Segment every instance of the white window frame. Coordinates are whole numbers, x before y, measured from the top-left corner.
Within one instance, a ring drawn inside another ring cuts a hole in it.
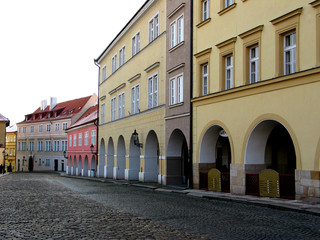
[[[148,25],[149,23],[149,43],[155,40],[159,35],[159,24],[160,20],[159,17],[159,12],[157,13],[150,19]]]
[[[61,149],[62,153],[63,151],[67,151],[67,141],[66,140],[62,140],[61,143]]]
[[[43,132],[43,125],[39,125],[38,127],[38,131],[41,132]]]
[[[119,50],[119,67],[123,65],[125,63],[126,49],[125,45],[120,49]]]
[[[103,81],[106,80],[107,77],[106,66],[105,64],[102,69],[102,79]]]
[[[131,112],[129,113],[134,114],[139,113],[140,109],[139,110],[140,106],[139,107],[140,103],[140,84],[138,84],[134,85],[131,89]]]
[[[50,159],[46,159],[45,164],[45,166],[50,166]]]
[[[158,72],[148,77],[148,109],[153,108],[158,106],[158,92],[159,86],[158,88],[159,80]]]
[[[84,141],[84,145],[87,146],[89,145],[89,132],[87,131],[85,132]]]
[[[124,117],[125,115],[125,92],[121,92],[118,96],[118,117],[119,119]]]
[[[172,48],[184,41],[184,14],[182,14],[170,24],[170,47]]]
[[[78,146],[82,146],[82,133],[79,133],[78,136]]]
[[[208,94],[209,92],[209,65],[210,64],[207,63],[203,64],[201,68],[202,72],[202,94],[203,96]]]
[[[110,105],[111,111],[111,121],[117,120],[116,119],[116,97],[112,97],[111,100],[111,107]]]
[[[60,129],[60,125],[61,124],[57,123],[55,125],[55,131],[59,131]]]
[[[249,74],[250,82],[251,84],[257,82],[259,78],[259,45],[258,44],[251,46],[249,49]]]
[[[170,105],[178,104],[183,102],[183,74],[180,74],[170,79]]]
[[[69,135],[69,147],[72,147],[72,135]]]
[[[117,69],[117,52],[114,56],[113,54],[112,61],[112,73],[114,73]]]
[[[58,152],[60,149],[60,142],[56,140],[54,142],[54,147],[53,151],[56,152]]]
[[[50,152],[51,150],[51,141],[45,141],[45,152]]]
[[[230,55],[225,56],[225,90],[233,88],[233,54],[228,54]]]
[[[49,132],[51,131],[51,126],[52,125],[48,124],[46,126],[46,131]]]
[[[30,129],[30,133],[33,133],[34,131],[34,126],[31,126]]]
[[[42,152],[43,150],[43,141],[38,141],[37,147],[37,151]]]
[[[66,123],[62,123],[62,127],[64,131],[65,130],[68,128],[68,124]]]
[[[74,134],[73,137],[73,145],[74,147],[77,146],[77,134]]]
[[[234,3],[234,0],[225,0],[225,8],[229,7],[230,6]]]
[[[294,31],[284,35],[283,40],[284,38],[284,57],[284,75],[286,75],[291,74],[296,72],[296,31]],[[289,45],[286,43],[288,43],[287,40],[289,40]]]
[[[91,143],[92,145],[96,145],[96,130],[92,130],[91,133]]]
[[[203,1],[202,2],[202,21],[204,21],[208,19],[209,17],[209,0],[205,0]]]
[[[132,38],[132,56],[136,55],[140,50],[140,31],[138,31]]]

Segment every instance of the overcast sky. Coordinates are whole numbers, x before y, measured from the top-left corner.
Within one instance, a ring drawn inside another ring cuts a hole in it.
[[[98,94],[98,67],[94,65],[94,61],[102,52],[143,4],[146,0],[20,0],[0,0],[0,111],[5,117],[9,118],[12,124],[22,121],[25,115],[34,112],[40,105],[42,99],[50,103],[50,97],[57,97],[58,102],[65,101],[88,96],[94,93]]]

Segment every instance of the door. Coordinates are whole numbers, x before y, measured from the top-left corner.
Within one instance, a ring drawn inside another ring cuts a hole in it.
[[[54,161],[54,171],[58,171],[58,161],[56,158]]]

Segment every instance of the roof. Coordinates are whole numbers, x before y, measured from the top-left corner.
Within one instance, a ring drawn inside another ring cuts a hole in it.
[[[12,132],[16,132],[17,130],[17,125],[13,124],[15,125],[8,126],[6,129],[6,131],[7,133]]]
[[[0,113],[0,121],[3,122],[9,122],[9,119],[4,116]]]
[[[90,108],[80,117],[78,121],[77,121],[68,128],[67,130],[69,130],[73,128],[77,127],[90,123],[95,122],[98,118],[98,105],[96,105]]]
[[[19,123],[46,121],[44,120],[57,120],[61,119],[72,118],[75,114],[79,113],[91,97],[92,96],[88,96],[82,98],[71,100],[65,102],[57,103],[57,104],[54,108],[50,110],[50,105],[49,105],[43,110],[41,110],[41,107],[37,108],[33,113],[25,115],[25,120]]]

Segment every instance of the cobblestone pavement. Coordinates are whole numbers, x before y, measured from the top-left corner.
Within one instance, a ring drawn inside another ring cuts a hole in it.
[[[180,194],[155,191],[144,188],[68,178],[64,178],[54,174],[13,174],[0,178],[0,189],[3,189],[0,196],[2,205],[0,213],[0,239],[207,239],[211,238],[216,239],[320,239],[320,217],[286,210],[273,209],[255,205],[226,201],[204,199]]]

